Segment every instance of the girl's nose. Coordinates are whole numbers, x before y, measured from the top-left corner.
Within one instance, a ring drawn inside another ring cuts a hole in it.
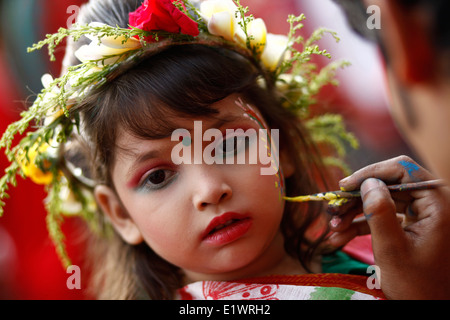
[[[197,170],[195,170],[197,174],[193,176],[193,198],[192,196],[193,204],[197,210],[202,211],[208,208],[208,207],[221,204],[232,196],[232,188],[225,180],[220,173],[220,169],[215,166],[205,165],[196,165]]]

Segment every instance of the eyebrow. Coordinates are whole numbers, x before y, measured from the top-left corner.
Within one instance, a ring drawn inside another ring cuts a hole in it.
[[[129,150],[129,152],[134,159],[135,157],[135,159],[129,167],[126,173],[125,177],[126,181],[126,185],[129,187],[133,187],[137,185],[139,181],[140,175],[141,175],[139,171],[139,164],[143,163],[151,159],[158,158],[160,155],[160,151],[156,150],[153,150],[139,154],[133,152]]]
[[[148,160],[159,157],[160,156],[160,152],[157,150],[150,150],[152,151],[141,153],[143,154],[136,154],[135,161],[134,159],[133,164],[132,168],[136,164],[142,163]]]

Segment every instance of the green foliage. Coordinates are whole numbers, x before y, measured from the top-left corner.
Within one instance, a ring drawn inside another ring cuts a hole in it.
[[[322,39],[324,35],[329,34],[339,43],[340,39],[334,31],[324,28],[317,29],[306,39],[298,33],[304,26],[302,22],[307,18],[302,14],[298,16],[290,15],[287,21],[291,27],[288,34],[290,58],[285,60],[275,72],[274,77],[283,94],[283,102],[284,106],[296,112],[301,120],[303,119],[315,142],[320,145],[327,145],[336,151],[337,156],[326,156],[325,161],[326,165],[339,167],[345,173],[351,172],[343,159],[348,147],[358,148],[358,142],[355,136],[346,130],[344,119],[338,114],[328,114],[311,117],[312,107],[318,103],[316,97],[324,86],[329,85],[337,86],[336,74],[337,70],[351,65],[346,61],[338,61],[329,63],[319,70],[316,63],[312,61],[313,56],[321,56],[331,60],[331,54],[325,50],[321,50],[317,42]]]

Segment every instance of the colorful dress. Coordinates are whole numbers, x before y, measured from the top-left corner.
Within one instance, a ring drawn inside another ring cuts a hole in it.
[[[363,272],[367,272],[368,265],[353,260],[348,256],[341,252],[331,256],[327,256],[323,264],[324,270],[341,270],[359,274],[328,273],[296,275],[289,276],[279,275],[240,280],[231,282],[221,281],[201,281],[190,284],[178,290],[176,298],[184,300],[366,300],[385,299],[383,292],[372,285],[372,279],[370,275],[362,275]]]

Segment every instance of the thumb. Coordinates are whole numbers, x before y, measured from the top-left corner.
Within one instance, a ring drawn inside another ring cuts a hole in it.
[[[396,249],[403,245],[405,240],[403,229],[397,218],[396,211],[396,205],[385,183],[378,179],[373,178],[369,178],[362,183],[360,190],[363,203],[363,211],[372,234],[373,247],[375,255],[378,252],[383,253],[391,252],[395,253]]]

